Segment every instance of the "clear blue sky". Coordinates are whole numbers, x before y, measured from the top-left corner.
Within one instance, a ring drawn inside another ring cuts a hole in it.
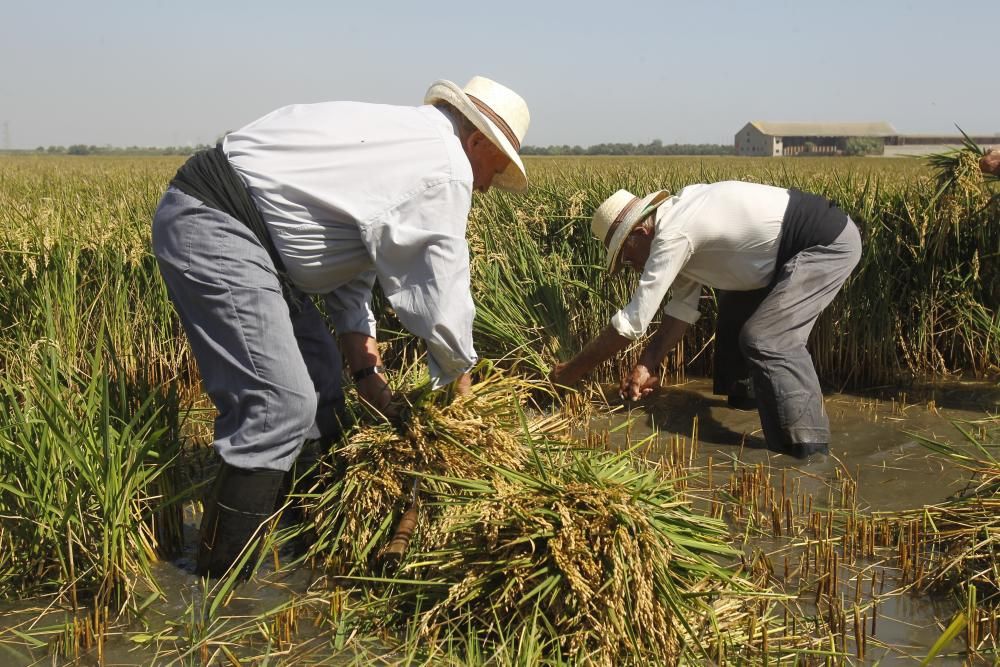
[[[491,76],[524,95],[533,114],[526,144],[590,144],[608,141],[638,142],[727,143],[747,120],[886,120],[902,132],[953,132],[956,123],[973,133],[1000,133],[1000,0],[939,2],[935,0],[652,2],[490,2],[427,0],[422,2],[253,0],[4,0],[0,5],[0,147],[25,148],[57,144],[169,145],[211,142],[216,136],[288,103],[342,99],[418,105],[432,80],[444,77],[462,84],[475,73]]]

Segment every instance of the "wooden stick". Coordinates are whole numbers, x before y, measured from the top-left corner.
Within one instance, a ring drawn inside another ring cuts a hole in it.
[[[385,568],[394,572],[399,566],[407,551],[411,538],[417,527],[419,510],[418,496],[420,479],[416,478],[414,482],[411,494],[411,503],[401,518],[391,539],[384,552],[382,557]]]

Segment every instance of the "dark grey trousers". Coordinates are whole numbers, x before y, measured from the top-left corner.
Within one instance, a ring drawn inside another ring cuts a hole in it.
[[[239,221],[174,188],[166,190],[153,219],[152,243],[158,266],[187,335],[206,389],[217,409],[214,446],[224,461],[238,468],[288,470],[294,462],[306,438],[327,438],[338,428],[336,410],[343,402],[341,353],[328,327],[312,302],[301,297],[302,309],[293,313],[286,302],[271,259],[252,232]]]
[[[852,220],[830,245],[810,247],[796,254],[779,269],[777,281],[739,330],[738,343],[751,375],[764,434],[769,446],[781,449],[795,443],[830,443],[829,420],[825,411],[822,392],[812,359],[806,346],[809,335],[819,315],[832,301],[859,261],[861,254],[860,234]]]

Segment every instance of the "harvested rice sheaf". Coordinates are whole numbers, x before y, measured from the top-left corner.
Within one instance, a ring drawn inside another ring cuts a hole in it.
[[[491,475],[487,462],[513,469],[520,469],[530,452],[523,440],[539,433],[561,428],[561,420],[538,420],[527,433],[519,430],[522,405],[532,385],[522,380],[496,376],[475,386],[470,396],[462,397],[443,407],[427,401],[414,405],[404,432],[387,423],[366,426],[356,431],[345,445],[334,453],[335,462],[325,467],[329,487],[318,495],[307,510],[319,536],[312,555],[331,569],[342,573],[368,567],[384,546],[401,514],[410,502],[414,480],[426,477],[452,477],[478,479]],[[440,484],[431,480],[421,482],[421,497],[432,497]],[[420,503],[421,525],[427,523],[434,511],[432,504]]]
[[[693,513],[668,481],[654,471],[640,471],[627,455],[568,449],[537,457],[528,472],[498,469],[490,484],[471,489],[458,480],[454,482],[466,492],[454,496],[428,528],[409,574],[416,580],[444,585],[431,587],[414,586],[410,593],[421,600],[420,628],[430,636],[468,626],[501,637],[521,636],[525,629],[543,623],[561,656],[594,664],[671,664],[684,656],[701,656],[700,650],[724,640],[712,628],[726,629],[743,617],[739,606],[717,605],[728,593],[753,596],[751,585],[717,563],[716,559],[736,556],[724,543],[725,524]]]
[[[599,452],[555,439],[564,422],[554,418],[529,420],[520,408],[530,385],[499,377],[475,387],[472,396],[443,407],[426,405],[416,408],[406,434],[382,424],[360,430],[338,452],[343,476],[318,498],[312,512],[319,537],[313,552],[344,583],[364,581],[369,593],[386,601],[379,618],[387,628],[418,628],[431,641],[468,635],[472,641],[504,643],[531,635],[550,654],[589,664],[671,664],[686,656],[696,663],[709,651],[712,655],[752,642],[743,630],[760,591],[720,562],[735,562],[739,555],[726,545],[726,524],[694,513],[669,479],[631,454]],[[407,503],[414,478],[419,478],[420,522],[400,569],[390,578],[378,568],[379,557]]]
[[[943,203],[946,208],[958,208],[963,204],[967,210],[954,215],[968,215],[968,209],[977,210],[991,199],[991,192],[984,185],[998,180],[997,176],[983,173],[979,162],[987,152],[963,132],[963,148],[929,156],[927,162],[935,170],[940,194],[946,195]]]

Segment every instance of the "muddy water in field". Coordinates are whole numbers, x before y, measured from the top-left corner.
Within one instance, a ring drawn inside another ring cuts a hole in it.
[[[0,601],[0,667],[55,665],[173,666],[202,665],[342,665],[367,664],[372,655],[391,655],[391,649],[375,637],[365,641],[363,654],[349,647],[337,648],[337,625],[327,614],[330,598],[309,591],[317,575],[307,567],[281,567],[282,563],[292,559],[288,547],[279,548],[276,561],[269,557],[251,580],[238,586],[231,595],[220,595],[222,582],[211,579],[207,590],[203,579],[194,574],[200,513],[189,503],[184,512],[185,550],[176,560],[153,563],[153,574],[163,594],[127,626],[115,622],[100,650],[93,646],[81,650],[75,660],[62,657],[66,654],[58,646],[73,615],[70,609],[51,604],[45,599],[7,603]],[[187,648],[199,637],[213,637],[209,652],[190,652]],[[220,606],[210,623],[201,622],[203,611],[220,600]],[[42,645],[34,645],[13,635],[18,632],[40,638]],[[270,646],[264,638],[269,633],[274,639]],[[286,611],[294,602],[296,609],[292,614]],[[224,645],[231,658],[221,651]],[[281,631],[290,628],[288,636]]]
[[[943,500],[966,487],[967,476],[922,445],[920,437],[961,444],[962,435],[952,422],[976,421],[1000,413],[1000,384],[964,383],[868,396],[839,394],[826,395],[826,407],[831,423],[831,457],[815,456],[803,461],[766,448],[757,413],[729,408],[724,397],[712,396],[710,380],[695,380],[665,389],[628,409],[620,407],[610,416],[597,419],[590,428],[611,430],[611,442],[620,446],[627,440],[636,441],[657,431],[662,435],[677,435],[689,438],[696,427],[698,446],[693,463],[703,466],[712,456],[713,466],[732,459],[750,464],[763,463],[777,469],[795,470],[804,489],[820,495],[839,468],[858,481],[861,506],[881,511],[907,509]],[[631,417],[631,427],[624,426]]]
[[[336,645],[346,637],[339,635],[337,625],[324,615],[326,607],[315,599],[310,606],[300,605],[294,616],[274,612],[304,598],[313,575],[303,569],[281,575],[266,567],[253,580],[238,587],[233,595],[225,600],[211,623],[198,622],[203,609],[214,603],[215,590],[203,591],[201,580],[186,570],[186,565],[163,562],[154,566],[154,574],[165,596],[151,604],[139,619],[124,627],[118,624],[112,628],[101,647],[82,645],[74,660],[64,656],[68,654],[60,647],[73,614],[68,609],[48,608],[45,600],[0,604],[0,667],[102,665],[113,666],[263,665],[329,665],[335,667],[366,664],[376,656],[392,657],[393,646],[375,637],[364,639],[364,650]],[[198,637],[212,637],[207,651],[188,649]],[[41,644],[32,645],[10,633],[11,629],[33,636]],[[269,646],[266,636],[274,637]]]
[[[716,485],[724,482],[739,463],[768,466],[775,480],[785,478],[804,494],[813,495],[819,508],[846,476],[858,481],[858,505],[867,511],[911,509],[942,500],[965,488],[967,476],[920,445],[919,436],[959,443],[960,435],[951,420],[975,420],[1000,412],[1000,389],[996,385],[966,384],[865,396],[828,395],[826,403],[832,426],[832,456],[801,461],[765,448],[756,413],[730,409],[723,398],[712,396],[708,380],[698,380],[664,389],[627,411],[619,407],[611,416],[598,416],[590,422],[590,429],[609,432],[610,445],[620,447],[658,432],[662,441],[676,435],[689,438],[696,427],[698,445],[692,457],[693,466],[704,467],[711,459]],[[861,581],[860,605],[868,639],[865,660],[857,660],[852,616],[847,619],[848,637],[841,648],[850,664],[917,665],[957,611],[955,601],[922,595],[891,595],[898,582],[898,572],[885,561],[861,560],[839,568],[835,597],[854,602]],[[156,564],[156,575],[166,597],[151,605],[142,624],[133,624],[128,633],[164,634],[163,644],[139,644],[120,634],[110,638],[104,648],[105,663],[118,665],[179,664],[199,664],[201,655],[182,658],[171,645],[186,645],[199,629],[192,620],[209,599],[191,572],[198,517],[189,509],[186,521],[188,551],[178,560]],[[802,547],[790,538],[753,538],[745,547],[748,553],[758,549],[770,555],[776,586],[793,597],[791,604],[800,624],[829,611],[816,601],[815,576],[793,572]],[[306,591],[312,575],[303,569],[286,576],[267,574],[240,588],[223,613],[232,625],[249,622]],[[335,652],[327,624],[321,633],[306,614],[301,615],[293,637],[302,659],[285,654],[273,656],[272,664],[358,664],[359,657]],[[0,638],[12,636],[4,630],[16,625],[21,631],[61,623],[65,612],[54,612],[31,623],[45,602],[0,606]],[[79,663],[50,658],[45,646],[32,650],[21,643],[5,645],[0,639],[0,665],[59,664],[96,664],[93,651]],[[937,659],[934,664],[965,665],[964,659],[952,656]],[[242,659],[260,654],[233,646],[234,654]],[[954,641],[949,650],[963,649],[962,641]],[[793,562],[791,574],[784,569],[785,560]],[[878,623],[872,634],[873,615]]]
[[[661,443],[696,434],[697,446],[691,456],[693,466],[704,468],[711,462],[715,484],[723,484],[740,464],[761,465],[771,474],[772,485],[779,488],[783,482],[814,498],[818,509],[837,497],[846,477],[857,482],[857,506],[864,512],[906,510],[941,501],[967,488],[969,474],[936,455],[921,443],[921,437],[962,446],[963,437],[953,422],[977,421],[1000,413],[1000,385],[980,383],[965,383],[860,395],[830,394],[825,401],[831,424],[831,455],[800,460],[766,448],[756,412],[731,409],[724,398],[712,395],[710,380],[695,380],[663,389],[638,404],[617,407],[612,415],[599,417],[588,425],[592,430],[609,431],[610,446],[621,448],[656,434]],[[848,601],[847,640],[841,648],[854,664],[918,664],[959,609],[954,599],[914,593],[890,594],[899,584],[899,572],[883,560],[861,560],[839,567],[835,597]],[[817,609],[816,576],[800,576],[793,571],[803,552],[800,539],[750,538],[744,551],[768,553],[777,587],[796,597],[797,616],[808,617],[827,613],[822,604]],[[858,660],[854,636],[853,605],[856,598],[867,637],[865,660]],[[933,664],[968,664],[964,657],[938,657]],[[965,649],[960,639],[948,647],[952,652]],[[615,388],[608,388],[608,400],[614,405]],[[791,577],[782,567],[790,561]],[[876,619],[875,634],[871,635],[874,614]]]

